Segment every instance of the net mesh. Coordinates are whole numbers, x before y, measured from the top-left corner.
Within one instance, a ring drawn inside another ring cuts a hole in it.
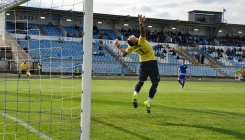
[[[39,6],[33,12],[31,7],[23,7],[27,10],[21,11],[17,7],[7,12],[1,13],[1,25],[0,49],[1,47],[0,74],[0,106],[0,135],[1,139],[78,139],[80,134],[81,100],[81,78],[80,78],[82,66],[82,50],[81,35],[79,35],[82,31],[73,29],[74,24],[80,23],[80,21],[76,23],[74,21],[78,20],[75,13],[79,13],[75,10],[78,5],[81,11],[83,1],[72,1],[64,0],[58,3],[55,0],[49,1],[50,7],[48,16],[43,13],[42,5],[48,6],[40,0],[27,2],[24,6]],[[79,36],[65,37],[68,29]],[[69,7],[70,11],[60,11],[58,16],[54,9],[67,10]],[[28,69],[24,69],[22,65],[25,61],[28,65]],[[64,23],[68,18],[72,21],[69,23]],[[40,17],[46,17],[44,20]]]

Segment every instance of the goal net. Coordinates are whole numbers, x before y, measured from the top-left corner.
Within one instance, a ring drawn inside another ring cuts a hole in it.
[[[83,1],[75,0],[71,2],[67,0],[54,0],[50,1],[34,0],[27,2],[21,6],[17,6],[1,13],[0,30],[0,103],[0,139],[8,140],[21,139],[80,139],[81,101],[81,82],[82,60],[82,22]],[[13,3],[8,3],[5,7],[12,6],[18,2],[13,0]]]

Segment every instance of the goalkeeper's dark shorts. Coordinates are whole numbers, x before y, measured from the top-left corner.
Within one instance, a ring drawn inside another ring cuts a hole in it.
[[[75,73],[75,76],[80,76],[82,74],[80,73]]]
[[[20,72],[21,74],[24,73],[26,74],[28,71],[26,70],[21,70]]]
[[[140,64],[139,75],[138,77],[139,81],[146,81],[149,76],[152,83],[156,83],[160,81],[159,71],[157,61],[155,60],[150,60],[152,61],[141,62]]]

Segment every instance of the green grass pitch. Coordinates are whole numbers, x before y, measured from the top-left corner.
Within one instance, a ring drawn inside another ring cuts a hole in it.
[[[245,89],[244,82],[235,83],[229,82],[186,82],[185,90],[181,90],[180,86],[177,81],[161,81],[158,88],[151,110],[151,114],[147,114],[143,103],[148,97],[148,92],[151,84],[148,80],[142,88],[138,98],[139,105],[137,109],[133,108],[132,103],[132,96],[135,85],[138,81],[130,80],[92,80],[92,87],[91,130],[91,140],[145,140],[200,139],[245,139]],[[17,80],[11,79],[1,79],[0,96],[1,113],[0,118],[0,139],[42,139],[40,135],[31,131],[20,124],[3,115],[5,113],[24,122],[49,137],[55,139],[79,139],[80,121],[80,102],[81,80],[67,80],[51,79],[53,80],[44,79],[40,80],[30,79],[30,82],[23,80],[17,84]]]

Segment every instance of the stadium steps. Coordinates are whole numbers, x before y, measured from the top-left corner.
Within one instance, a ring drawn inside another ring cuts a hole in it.
[[[205,56],[205,60],[206,58],[209,62],[211,68],[217,68],[217,67],[222,65],[222,64],[215,60],[205,53],[202,52],[198,46],[197,45],[197,49],[196,50],[201,54]]]
[[[190,61],[193,63],[191,64],[200,64],[197,59],[196,59],[192,56],[189,54],[189,56],[186,52],[186,49],[185,48],[181,49],[180,48],[177,44],[177,46],[175,48],[176,51],[180,54],[186,58]]]
[[[22,4],[28,2],[26,1],[31,1],[29,0],[2,0],[0,6],[0,13],[4,12],[5,10],[5,12],[11,9],[13,9],[18,6]]]
[[[107,48],[107,46],[104,47],[104,48],[116,61],[126,69],[129,73],[130,74],[135,74],[135,72],[132,72],[134,71],[130,69],[126,64],[127,63],[122,62],[112,51]]]
[[[218,71],[220,74],[222,74],[224,77],[231,77],[228,74],[222,70],[217,68],[213,68],[214,70]],[[211,67],[212,68],[212,67]]]

